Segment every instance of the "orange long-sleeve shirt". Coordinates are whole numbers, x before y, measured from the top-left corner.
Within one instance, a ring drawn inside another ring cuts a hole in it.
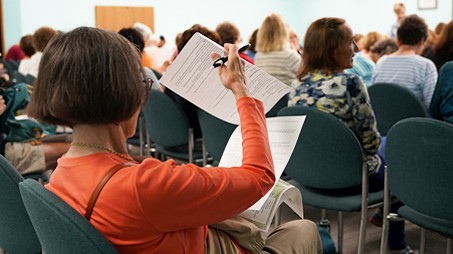
[[[207,229],[206,225],[230,218],[245,210],[265,194],[273,185],[275,179],[262,103],[250,97],[242,97],[237,103],[242,128],[243,144],[243,163],[241,167],[225,168],[216,167],[204,168],[191,164],[177,166],[173,160],[162,162],[152,158],[145,160],[141,163],[121,170],[112,177],[99,196],[90,221],[122,253],[198,253],[203,254]],[[50,182],[46,187],[65,201],[83,215],[89,199],[96,186],[111,167],[125,161],[114,154],[103,152],[85,156],[59,159],[57,168],[53,174]]]

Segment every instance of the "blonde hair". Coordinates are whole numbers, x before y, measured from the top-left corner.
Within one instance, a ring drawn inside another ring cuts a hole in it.
[[[284,50],[289,48],[289,32],[287,27],[283,20],[278,14],[273,14],[267,17],[266,17],[258,31],[257,38],[257,43],[256,48],[258,52],[268,52]]]
[[[400,2],[401,3],[395,3],[393,9],[395,13],[397,13],[401,11],[405,11],[406,9],[404,4]]]

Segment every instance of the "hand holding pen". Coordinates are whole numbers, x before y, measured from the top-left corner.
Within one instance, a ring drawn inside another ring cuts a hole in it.
[[[245,75],[244,64],[239,57],[236,45],[227,43],[224,47],[227,52],[228,56],[222,57],[217,53],[213,53],[211,56],[212,60],[217,59],[214,63],[219,62],[218,66],[213,65],[214,67],[218,67],[220,79],[223,84],[226,88],[231,90],[234,96],[238,99],[244,96],[249,96],[249,92],[245,84]],[[227,65],[223,65],[227,61],[230,63]]]
[[[215,68],[220,66],[224,64],[228,61],[228,56],[223,56],[225,57],[221,57],[214,61],[213,66]],[[242,53],[246,51],[250,45],[251,44],[247,44],[245,45],[240,48],[239,47],[238,53]]]

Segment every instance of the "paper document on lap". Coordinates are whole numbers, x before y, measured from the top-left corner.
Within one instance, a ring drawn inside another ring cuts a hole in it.
[[[223,56],[224,52],[223,47],[212,41],[199,33],[195,33],[160,80],[160,83],[200,108],[213,115],[227,122],[238,125],[239,123],[239,117],[236,106],[236,101],[232,93],[224,87],[220,79],[218,69],[212,67],[213,61],[211,58],[211,53],[216,52]],[[277,102],[281,98],[293,89],[257,67],[243,60],[245,66],[245,75],[247,86],[252,96],[262,101],[264,105],[265,112],[268,112]]]
[[[305,119],[305,116],[282,116],[278,117],[266,118],[269,141],[274,164],[275,178],[279,179],[283,172],[288,162],[295,147]],[[220,167],[227,167],[242,166],[242,136],[240,130],[240,126],[238,126],[232,134],[226,146],[219,164]],[[252,206],[248,209],[253,210],[260,210],[272,191],[272,188],[267,194]]]

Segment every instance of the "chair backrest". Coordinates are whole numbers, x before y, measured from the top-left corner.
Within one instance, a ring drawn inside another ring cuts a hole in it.
[[[448,123],[428,118],[411,118],[400,121],[391,128],[388,134],[386,146],[386,155],[388,167],[388,181],[390,191],[402,202],[413,209],[428,215],[453,221],[453,201],[452,203],[453,192],[453,125]]]
[[[390,83],[375,83],[368,88],[368,92],[370,97],[370,101],[375,114],[378,130],[382,136],[386,136],[388,131],[394,124],[400,120],[411,117],[424,117],[428,115],[425,105],[408,89],[399,85]]]
[[[189,122],[185,113],[169,96],[164,93],[151,89],[146,105],[143,108],[143,112],[145,119],[147,131],[152,141],[157,144],[164,147],[173,147],[187,144],[189,139]]]
[[[20,193],[27,211],[43,248],[43,252],[47,254],[68,253],[118,253],[116,249],[112,246],[100,232],[96,229],[80,214],[58,197],[33,180],[27,179],[19,184]]]
[[[36,79],[36,77],[30,74],[26,74],[28,75],[25,75],[25,80],[28,84],[33,85]]]
[[[17,84],[18,83],[22,83],[26,82],[26,79],[24,75],[17,70],[16,69],[13,73],[13,77],[15,78]]]
[[[266,117],[272,117],[277,116],[277,115],[280,110],[288,105],[288,94],[286,94],[266,113]]]
[[[41,246],[26,210],[22,201],[18,186],[24,179],[10,163],[2,156],[0,156],[0,248],[9,253],[41,253]]]
[[[295,148],[285,169],[285,172],[296,181],[308,187],[323,189],[335,189],[346,188],[360,185],[362,180],[363,154],[361,146],[356,137],[350,129],[336,117],[328,113],[320,111],[315,108],[305,107],[284,107],[278,114],[279,116],[298,115],[306,115],[305,122],[300,134]]]
[[[198,109],[198,116],[202,133],[204,144],[208,152],[212,157],[215,161],[219,162],[230,137],[233,132],[237,126],[226,122],[208,113],[201,109]]]

